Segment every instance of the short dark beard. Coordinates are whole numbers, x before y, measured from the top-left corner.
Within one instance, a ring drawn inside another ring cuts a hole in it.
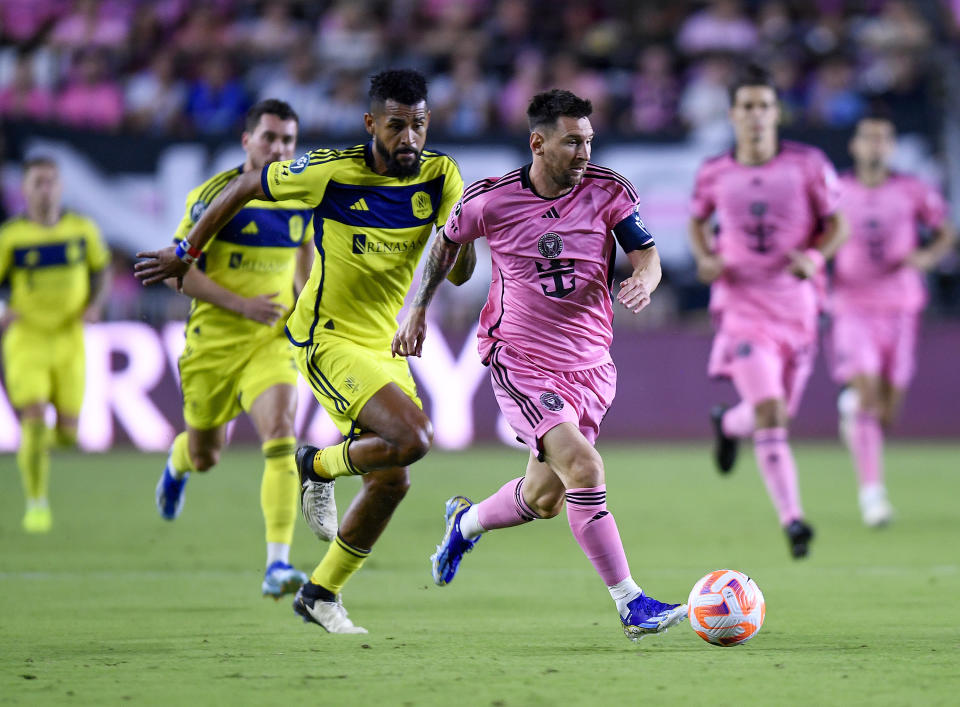
[[[386,169],[385,176],[396,177],[394,178],[405,179],[418,176],[420,172],[420,152],[415,152],[417,158],[412,164],[407,165],[396,159],[396,155],[389,152],[385,145],[375,136],[374,143],[375,149],[386,165]]]

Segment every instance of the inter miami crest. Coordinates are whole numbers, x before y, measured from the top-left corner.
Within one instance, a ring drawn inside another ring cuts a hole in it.
[[[560,236],[556,233],[552,232],[548,232],[541,236],[538,242],[538,250],[543,257],[551,259],[558,257],[563,250],[563,242]]]
[[[564,401],[557,393],[550,391],[541,394],[539,399],[542,406],[549,411],[555,412],[561,410],[564,406]]]

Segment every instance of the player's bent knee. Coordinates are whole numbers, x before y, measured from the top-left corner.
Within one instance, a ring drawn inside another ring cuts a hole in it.
[[[433,439],[433,428],[428,419],[424,418],[422,422],[410,426],[403,436],[396,444],[398,466],[407,466],[424,457],[431,448]]]
[[[217,465],[220,454],[219,450],[203,450],[191,454],[195,467],[198,472],[205,472]]]
[[[564,497],[562,494],[559,498],[547,497],[541,497],[532,502],[528,502],[528,506],[535,512],[540,519],[548,519],[553,518],[560,514],[564,503]]]
[[[774,398],[762,401],[755,406],[755,429],[765,429],[782,427],[786,427],[789,421],[785,402],[781,399]]]

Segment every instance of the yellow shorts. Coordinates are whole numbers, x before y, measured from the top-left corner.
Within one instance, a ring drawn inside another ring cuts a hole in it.
[[[421,402],[406,359],[401,357],[392,357],[389,349],[375,350],[338,337],[325,337],[319,342],[295,348],[295,360],[302,376],[310,385],[318,402],[322,405],[342,434],[349,436],[361,431],[355,420],[364,406],[380,389],[393,382],[422,409]]]
[[[18,410],[35,403],[52,403],[60,415],[78,417],[82,406],[85,382],[85,363],[83,327],[79,321],[53,332],[33,328],[15,320],[3,335],[2,348],[6,391],[12,406]]]
[[[218,348],[199,347],[188,343],[179,361],[179,367],[184,405],[183,410],[185,422],[191,427],[204,430],[218,427],[230,421],[242,411],[249,412],[251,405],[261,393],[278,384],[297,385],[297,373],[289,342],[283,337],[272,336],[249,346]]]

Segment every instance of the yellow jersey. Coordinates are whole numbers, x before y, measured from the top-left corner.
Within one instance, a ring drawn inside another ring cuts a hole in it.
[[[95,223],[88,218],[66,210],[54,225],[46,226],[24,216],[13,218],[0,226],[0,283],[9,279],[11,291],[10,306],[19,316],[19,321],[28,326],[53,333],[68,324],[79,322],[90,298],[90,275],[106,267],[110,260],[110,254]]]
[[[287,200],[277,202],[254,200],[246,204],[206,245],[196,266],[222,287],[245,297],[280,293],[275,299],[289,311],[294,305],[294,286],[298,248],[304,240],[313,237],[312,208],[303,202]],[[208,302],[193,299],[186,334],[188,346],[227,347],[246,343],[261,337],[282,336],[283,318],[272,328]],[[232,179],[242,173],[241,166],[217,174],[189,192],[184,216],[174,237],[175,242],[184,239],[206,208]]]
[[[434,226],[442,226],[460,196],[464,185],[456,163],[442,152],[423,150],[419,175],[404,179],[377,174],[374,169],[370,143],[343,150],[317,149],[295,160],[273,163],[262,169],[261,186],[270,199],[299,199],[314,207],[316,257],[308,280],[286,325],[287,336],[296,346],[307,346],[321,336],[335,335],[375,349],[388,348],[397,326],[396,318],[412,282],[414,271]]]

